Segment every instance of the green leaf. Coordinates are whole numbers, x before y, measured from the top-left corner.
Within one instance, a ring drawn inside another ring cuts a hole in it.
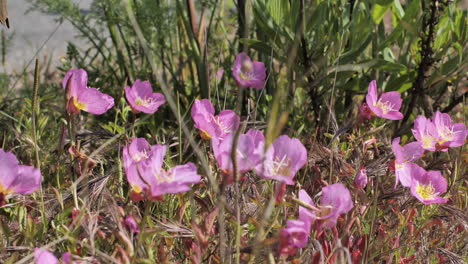
[[[373,8],[372,13],[372,18],[374,22],[376,25],[380,24],[380,23],[385,15],[385,14],[392,4],[391,0],[390,2],[383,5],[376,3]]]

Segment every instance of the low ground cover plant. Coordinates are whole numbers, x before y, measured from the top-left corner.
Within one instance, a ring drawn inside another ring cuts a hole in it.
[[[7,90],[0,96],[0,259],[5,263],[414,263],[462,263],[466,257],[466,182],[467,172],[466,79],[463,75],[465,35],[466,11],[451,3],[428,1],[401,3],[397,1],[376,1],[371,3],[308,1],[236,1],[231,14],[224,18],[230,4],[204,0],[199,7],[192,1],[170,3],[143,1],[94,1],[92,14],[82,14],[70,1],[34,1],[35,7],[57,12],[74,24],[91,43],[90,50],[78,50],[70,43],[68,56],[50,79],[41,80],[40,63],[36,62],[33,81],[24,76],[24,87],[16,95]],[[150,19],[149,7],[158,14],[159,24]],[[108,32],[111,43],[101,41],[100,32]],[[424,30],[420,36],[414,35],[416,27]],[[179,23],[177,31],[168,21]],[[168,33],[165,40],[155,33]],[[231,26],[232,18],[238,18],[238,24]],[[452,94],[437,93],[447,88]],[[100,22],[91,27],[89,21]],[[222,38],[212,34],[223,32]]]

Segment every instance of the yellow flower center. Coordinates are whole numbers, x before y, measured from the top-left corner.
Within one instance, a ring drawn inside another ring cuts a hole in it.
[[[386,114],[392,110],[393,110],[394,105],[389,102],[390,101],[382,102],[382,101],[380,98],[374,105],[382,110],[383,114]]]
[[[136,193],[138,194],[142,192],[142,190],[140,186],[136,185],[132,185],[132,190]]]
[[[453,127],[445,126],[443,126],[437,129],[441,139],[440,139],[436,141],[440,144],[446,143],[445,142],[453,140],[453,139],[455,136],[455,132],[453,131]]]
[[[141,106],[148,107],[154,104],[154,102],[153,98],[145,98],[137,97],[135,101],[136,105]]]
[[[211,136],[207,131],[200,129],[199,133],[201,138],[205,140],[210,140],[211,138]]]
[[[432,184],[425,185],[421,184],[418,183],[416,187],[416,191],[424,200],[428,200],[433,199],[433,197],[437,195],[438,193],[435,192],[435,188],[432,185]]]
[[[422,136],[423,148],[427,148],[432,146],[435,139],[435,138],[429,135],[424,135]]]
[[[85,112],[87,108],[86,104],[80,102],[75,98],[77,97],[73,97],[73,103],[75,107],[79,110],[84,110]]]
[[[4,185],[0,184],[0,193],[2,193],[6,195],[7,194],[11,193],[11,189],[6,188]]]

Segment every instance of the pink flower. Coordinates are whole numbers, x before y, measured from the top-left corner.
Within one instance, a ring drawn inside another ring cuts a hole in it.
[[[99,115],[104,113],[114,106],[114,99],[110,96],[101,92],[95,88],[87,87],[87,74],[85,70],[81,69],[72,69],[68,71],[63,80],[62,85],[66,91],[67,105],[67,112],[77,114],[82,110],[94,114]]]
[[[264,136],[261,131],[251,129],[245,134],[240,134],[237,146],[237,164],[239,173],[244,173],[251,170],[261,162],[264,145]],[[232,176],[233,174],[233,168],[231,156],[234,134],[230,134],[227,138],[221,141],[214,139],[212,141],[212,145],[214,154],[219,166],[224,174]]]
[[[286,224],[288,226],[280,230],[280,251],[282,254],[286,253],[291,252],[290,246],[291,247],[303,248],[307,245],[310,233],[311,224],[315,217],[315,212],[301,206],[299,208],[299,220],[288,220]],[[313,206],[315,206],[312,200],[305,190],[299,190],[299,199],[306,204]]]
[[[384,93],[378,99],[376,82],[374,79],[369,85],[368,89],[368,93],[366,99],[367,104],[374,114],[379,117],[388,119],[393,120],[399,120],[403,118],[403,114],[399,112],[402,102],[402,100],[399,93],[395,91]]]
[[[59,260],[51,253],[49,251],[38,248],[36,248],[34,253],[35,261],[34,263],[37,264],[59,264]]]
[[[165,98],[163,94],[159,93],[153,93],[151,85],[148,81],[144,81],[136,80],[132,87],[126,86],[125,90],[125,94],[128,102],[132,108],[134,112],[142,112],[150,114],[155,113],[161,105],[165,103]]]
[[[354,186],[357,188],[365,188],[367,184],[368,181],[367,172],[364,166],[363,165],[357,174],[354,181]]]
[[[291,251],[288,247],[304,248],[307,244],[309,238],[310,230],[310,224],[297,220],[288,220],[285,228],[280,229],[280,252],[291,252]],[[288,248],[286,251],[285,248]]]
[[[138,225],[133,217],[133,216],[129,215],[131,216],[127,216],[124,221],[125,227],[131,232],[135,234],[136,234],[140,233],[140,229],[139,229]]]
[[[132,189],[133,197],[153,199],[157,199],[161,196],[168,193],[176,193],[188,191],[191,189],[189,185],[197,183],[202,179],[197,173],[197,169],[193,163],[188,163],[184,165],[176,166],[168,170],[163,169],[163,163],[166,152],[166,146],[162,145],[158,145],[150,146],[145,139],[139,139],[134,139],[130,146],[124,147],[123,155],[124,165],[127,177]]]
[[[62,261],[67,264],[72,264],[73,262],[72,258],[72,254],[71,253],[67,251],[68,252],[63,253],[62,256]]]
[[[233,75],[236,81],[240,86],[244,88],[249,87],[257,89],[262,89],[265,84],[266,74],[266,70],[265,66],[263,62],[252,61],[248,55],[244,52],[238,54],[232,68]]]
[[[293,179],[298,170],[302,168],[307,163],[307,151],[301,142],[295,138],[290,138],[284,135],[277,138],[270,146],[265,154],[264,162],[256,166],[256,174],[261,177],[276,180],[290,185],[294,184]]]
[[[5,152],[0,148],[0,206],[4,204],[6,195],[14,193],[21,194],[29,194],[33,192],[39,188],[41,183],[42,176],[40,170],[33,167],[32,166],[20,165],[15,155],[9,152]]]
[[[331,228],[336,225],[338,218],[341,214],[346,214],[353,208],[353,204],[351,195],[348,189],[344,185],[340,183],[336,183],[322,188],[322,192],[320,208],[320,212],[315,213],[315,219],[319,221],[317,221],[317,226],[319,229],[326,228]]]
[[[231,110],[225,110],[221,111],[218,115],[214,115],[215,111],[213,106],[209,100],[205,99],[200,100],[196,99],[194,103],[191,110],[191,116],[195,123],[195,128],[200,129],[200,136],[204,139],[208,140],[214,138],[221,140],[228,135],[236,131],[239,126],[240,120],[239,116],[235,112]]]
[[[464,123],[453,123],[449,115],[438,111],[434,114],[433,121],[437,135],[436,139],[438,144],[437,149],[442,151],[446,151],[450,147],[458,147],[464,145],[467,135],[468,135],[468,131]]]
[[[411,171],[412,176],[411,189],[411,194],[419,200],[424,204],[442,203],[446,203],[448,200],[439,196],[441,194],[447,192],[447,183],[445,179],[442,175],[440,171],[426,171],[422,168],[418,167],[414,167]]]
[[[410,171],[412,166],[418,166],[412,163],[418,159],[423,155],[424,151],[421,142],[412,142],[404,146],[399,146],[400,140],[399,136],[392,141],[392,150],[395,156],[395,175],[396,177],[395,188],[399,181],[404,187],[410,187],[411,183],[411,175]]]
[[[149,188],[145,181],[140,177],[141,173],[140,170],[145,169],[148,165],[146,164],[150,156],[154,149],[144,138],[134,138],[130,145],[123,147],[123,163],[128,182],[131,186],[133,191],[138,194],[147,192]]]
[[[418,116],[414,122],[414,129],[412,129],[412,132],[417,141],[422,143],[421,144],[423,149],[431,151],[435,151],[436,149],[437,137],[437,131],[432,121],[424,116],[420,115],[421,116]]]

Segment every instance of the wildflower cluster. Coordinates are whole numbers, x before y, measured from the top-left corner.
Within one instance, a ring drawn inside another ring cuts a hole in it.
[[[296,176],[308,163],[308,149],[298,138],[281,135],[268,143],[262,130],[254,128],[246,129],[241,124],[241,116],[233,110],[227,109],[217,112],[210,99],[196,99],[190,109],[194,127],[210,149],[209,156],[221,178],[219,184],[224,187],[231,183],[241,184],[240,179],[258,182],[258,177],[278,188],[272,200],[273,207],[291,200],[298,205],[298,217],[286,220],[288,214],[275,226],[278,254],[285,258],[308,246],[311,234],[315,240],[320,239],[325,248],[327,232],[332,233],[339,240],[338,229],[345,228],[344,220],[351,218],[346,225],[352,226],[357,219],[355,206],[359,207],[357,194],[365,189],[370,180],[365,165],[359,164],[354,181],[328,182],[320,178],[314,186],[303,186]],[[416,118],[412,132],[416,141],[401,146],[399,136],[391,141],[391,148],[395,158],[392,164],[395,175],[395,188],[399,184],[410,189],[411,194],[424,204],[445,203],[449,200],[441,196],[447,191],[447,182],[440,171],[426,170],[417,161],[429,152],[438,151],[446,152],[450,148],[461,147],[465,142],[468,132],[465,124],[453,122],[448,114],[437,111],[431,119],[421,115]],[[193,186],[202,182],[203,176],[199,174],[195,162],[174,165],[168,154],[168,146],[160,144],[150,144],[151,140],[141,137],[136,137],[134,132],[132,137],[125,137],[122,152],[122,164],[129,187],[129,198],[136,203],[142,201],[164,201],[164,196],[191,191]],[[82,69],[72,69],[66,73],[62,83],[66,100],[64,110],[69,118],[78,115],[83,111],[97,115],[104,114],[114,106],[114,99],[95,88],[88,87],[88,74]],[[0,206],[4,206],[12,194],[31,194],[41,186],[42,176],[39,169],[21,164],[13,153],[0,149]],[[374,116],[391,120],[399,120],[404,117],[400,111],[402,100],[399,92],[387,92],[378,96],[375,79],[369,85],[366,100],[359,109],[359,122],[369,120]],[[129,106],[135,115],[140,113],[153,114],[165,104],[166,98],[162,93],[154,93],[149,81],[136,80],[132,86],[125,87],[125,97]],[[253,61],[243,52],[236,56],[232,69],[234,82],[241,88],[263,89],[266,81],[266,68],[262,62]],[[134,214],[122,213],[118,223],[125,228],[132,238],[144,234],[144,221],[139,225],[140,218]],[[60,259],[45,249],[36,248],[34,252],[35,263],[77,263],[70,252],[65,252]],[[189,249],[198,253],[209,243],[205,235],[214,233],[213,220],[209,220],[202,232],[193,220],[193,229],[200,243],[195,247],[192,243]],[[70,153],[75,157],[80,157],[79,147],[71,141]],[[297,194],[285,196],[286,188],[296,188]],[[359,250],[354,250],[353,260],[360,260],[362,255]],[[73,208],[72,217],[78,214],[79,208]],[[214,219],[217,209],[206,218]],[[199,189],[196,185],[191,194],[195,194]],[[314,196],[309,195],[315,190],[321,190]],[[347,237],[351,249],[352,237]],[[326,254],[333,255],[329,247]],[[351,191],[344,184],[352,185]],[[186,208],[181,206],[181,212]]]
[[[447,182],[440,171],[427,171],[415,163],[426,151],[446,151],[451,147],[458,147],[463,145],[468,134],[465,123],[453,123],[448,114],[437,111],[432,120],[421,115],[417,117],[414,123],[413,134],[417,141],[409,143],[402,147],[399,143],[401,138],[395,138],[392,142],[392,149],[395,156],[395,163],[394,167],[396,178],[395,186],[400,182],[403,186],[411,188],[411,194],[424,204],[441,203],[447,202],[448,200],[439,196],[447,191]]]

